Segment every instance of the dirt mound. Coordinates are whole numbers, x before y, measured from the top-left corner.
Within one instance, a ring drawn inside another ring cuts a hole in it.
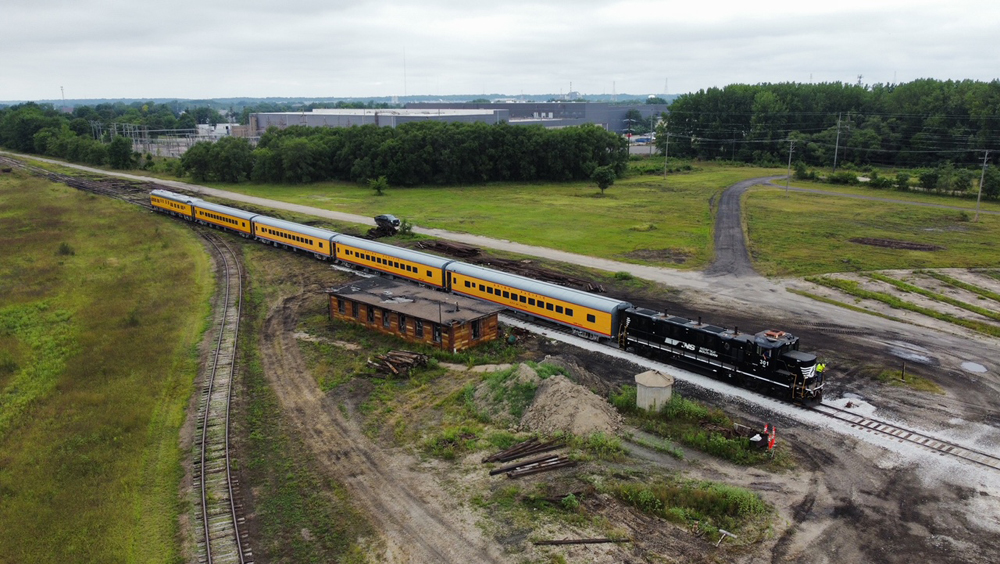
[[[888,239],[870,238],[851,238],[850,242],[866,245],[887,248],[905,250],[928,251],[935,251],[944,250],[944,247],[936,245],[926,244],[911,242]]]
[[[575,384],[563,375],[555,375],[543,381],[536,392],[534,400],[521,419],[521,428],[546,434],[554,434],[557,430],[583,436],[598,432],[613,434],[621,427],[622,419],[615,409],[603,399],[581,385]]]
[[[615,388],[608,380],[592,372],[579,363],[574,357],[558,356],[547,356],[540,363],[547,364],[560,367],[566,370],[569,376],[572,381],[585,387],[599,396],[607,398]]]
[[[487,415],[494,424],[513,426],[518,423],[517,416],[524,407],[526,402],[524,395],[525,391],[530,394],[542,381],[535,370],[526,364],[521,363],[508,375],[501,371],[493,376],[487,377],[477,386],[473,395],[473,402],[480,413]]]

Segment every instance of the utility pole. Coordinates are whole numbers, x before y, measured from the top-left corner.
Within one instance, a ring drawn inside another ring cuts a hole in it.
[[[835,145],[835,155],[833,163],[833,168],[832,172],[835,173],[836,171],[837,161],[839,150],[839,142],[841,122],[841,114],[838,112],[837,135]]]
[[[667,177],[667,165],[669,157],[669,132],[667,129],[668,122],[665,122],[665,137],[666,135],[665,144],[665,151],[664,174],[665,181]]]
[[[792,155],[794,147],[795,141],[793,138],[790,145],[788,164],[788,171],[786,177],[786,197],[787,195],[789,186],[790,174],[790,170]]]
[[[983,184],[985,177],[985,172],[987,165],[987,161],[989,150],[985,150],[984,159],[983,165],[977,198],[977,202],[976,211],[975,215],[974,222],[978,222],[978,217],[979,213],[981,196]]]

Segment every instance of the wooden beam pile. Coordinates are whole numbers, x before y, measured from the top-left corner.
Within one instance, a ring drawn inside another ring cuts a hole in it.
[[[507,462],[532,455],[551,451],[563,447],[565,443],[558,439],[546,442],[541,442],[536,438],[532,438],[493,455],[487,457],[483,459],[483,463],[498,462]]]
[[[420,366],[426,366],[429,357],[425,354],[401,350],[394,350],[382,355],[376,356],[374,361],[370,358],[366,364],[382,374],[398,376],[407,374],[412,368]]]

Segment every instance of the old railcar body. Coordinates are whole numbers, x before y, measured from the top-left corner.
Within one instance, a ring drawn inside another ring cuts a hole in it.
[[[335,244],[335,257],[337,261],[354,265],[408,279],[441,289],[445,289],[445,269],[453,260],[347,235],[339,235],[332,240]]]
[[[490,269],[458,262],[448,265],[449,279],[449,288],[452,292],[496,303],[513,310],[561,324],[589,336],[600,338],[612,338],[620,321],[621,311],[632,306],[626,302]]]
[[[799,351],[799,338],[785,331],[764,331],[754,334],[744,333],[643,308],[631,308],[624,313],[624,322],[617,337],[622,348],[635,350],[645,356],[658,353],[705,368],[718,377],[739,386],[768,392],[790,400],[816,404],[822,400],[824,381],[822,373],[817,372],[817,359],[814,354]]]

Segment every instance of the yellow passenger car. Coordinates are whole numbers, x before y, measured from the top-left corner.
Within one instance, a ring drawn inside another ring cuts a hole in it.
[[[246,236],[252,235],[252,219],[260,215],[234,208],[198,200],[194,205],[194,217],[196,221],[214,225],[238,232]]]
[[[193,220],[193,203],[202,201],[200,199],[164,190],[157,189],[150,192],[150,204],[155,210],[174,215],[183,217],[189,220]]]
[[[336,260],[391,274],[440,288],[445,288],[444,268],[453,260],[373,241],[339,234],[334,240],[336,249]]]
[[[254,237],[263,242],[270,242],[276,246],[280,245],[313,253],[318,258],[327,259],[333,256],[333,244],[331,240],[339,234],[328,230],[311,227],[279,219],[258,215],[252,219]]]
[[[621,311],[633,306],[626,302],[498,271],[458,262],[448,265],[450,291],[456,293],[490,301],[512,309],[568,326],[593,336],[610,338],[614,335],[620,321]]]

